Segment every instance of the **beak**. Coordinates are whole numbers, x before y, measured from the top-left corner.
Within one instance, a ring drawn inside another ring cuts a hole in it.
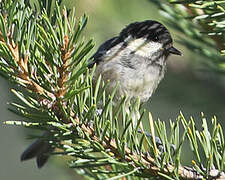
[[[172,46],[173,47],[169,48],[168,52],[172,54],[179,55],[181,56],[183,54],[181,52]]]

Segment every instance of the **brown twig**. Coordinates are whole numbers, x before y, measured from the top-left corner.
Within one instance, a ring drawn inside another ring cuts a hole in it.
[[[46,104],[49,109],[52,109],[61,120],[63,115],[60,106],[55,99],[61,98],[65,95],[67,88],[65,84],[69,77],[69,73],[67,70],[68,64],[68,60],[70,56],[72,50],[68,48],[69,41],[68,36],[64,36],[64,43],[61,49],[61,55],[62,65],[58,69],[59,74],[58,85],[59,89],[53,94],[49,92],[44,89],[34,81],[33,81],[31,77],[33,73],[29,74],[28,70],[29,62],[29,57],[27,56],[22,57],[19,53],[18,45],[14,43],[12,39],[10,39],[9,44],[5,41],[0,31],[0,40],[7,46],[19,68],[17,69],[13,69],[17,71],[18,78],[22,79],[27,85],[26,89],[27,88],[38,94],[45,94],[53,99],[54,103],[42,98],[39,99],[41,104]],[[143,170],[144,173],[149,175],[149,177],[155,176],[159,176],[161,172],[163,174],[171,175],[175,169],[175,166],[170,164],[166,164],[163,169],[156,166],[155,159],[148,154],[138,154],[132,151],[127,147],[125,149],[125,156],[122,156],[118,150],[115,140],[105,137],[103,141],[100,141],[99,137],[97,137],[95,132],[93,128],[88,126],[84,124],[80,124],[79,119],[75,118],[76,124],[80,126],[83,131],[94,141],[99,143],[106,149],[110,149],[110,152],[116,157],[122,161],[128,163],[135,168],[138,168],[139,165],[134,162],[140,162],[148,168]],[[178,169],[178,173],[181,179],[203,179],[203,176],[198,173],[194,168],[185,167],[180,165]],[[211,170],[209,174],[209,179],[225,179],[225,174],[220,172],[217,170]],[[62,105],[66,106],[66,102]],[[70,122],[68,120],[63,122]],[[51,69],[51,67],[48,68]]]
[[[121,161],[129,163],[135,161],[140,162],[145,165],[149,169],[143,169],[144,173],[149,174],[149,177],[155,176],[159,176],[159,174],[163,174],[170,175],[172,174],[175,168],[175,166],[168,164],[165,165],[163,169],[161,169],[155,165],[155,160],[150,155],[138,154],[133,152],[132,153],[130,149],[126,147],[125,150],[125,157],[122,157],[119,151],[118,150],[115,140],[111,139],[110,141],[108,137],[105,137],[103,141],[100,141],[98,137],[95,134],[95,133],[94,129],[84,124],[80,125],[80,126],[85,133],[89,135],[93,141],[100,143],[105,149],[110,149],[110,152],[114,154],[117,158],[121,159]],[[197,172],[198,171],[193,168],[192,168],[185,166],[180,165],[178,171],[179,177],[182,179],[196,180],[203,179],[203,176]],[[215,169],[214,169],[209,172],[209,176],[208,179],[212,179],[219,180],[225,179],[225,173]],[[130,163],[134,168],[138,168],[138,165],[134,163]],[[75,117],[75,121],[79,126],[79,119]]]

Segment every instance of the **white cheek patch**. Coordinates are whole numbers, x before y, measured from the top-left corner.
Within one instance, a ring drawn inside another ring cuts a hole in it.
[[[143,56],[151,57],[153,53],[157,52],[158,51],[162,48],[162,44],[158,42],[149,41],[145,38],[133,39],[129,38],[128,40],[127,38],[128,44],[127,48],[131,50],[133,52],[138,55]]]

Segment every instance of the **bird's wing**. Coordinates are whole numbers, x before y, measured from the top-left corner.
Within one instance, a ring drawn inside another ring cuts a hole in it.
[[[88,68],[92,68],[95,63],[97,63],[97,64],[104,58],[102,58],[107,52],[108,51],[113,47],[119,43],[119,41],[121,41],[118,37],[114,37],[110,39],[105,42],[100,46],[96,52],[88,61]]]

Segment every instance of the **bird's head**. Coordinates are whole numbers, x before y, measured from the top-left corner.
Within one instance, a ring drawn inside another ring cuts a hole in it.
[[[139,51],[142,55],[146,54],[147,56],[153,54],[157,52],[161,52],[160,54],[167,56],[171,54],[179,55],[183,54],[173,46],[173,41],[171,36],[167,28],[159,22],[151,20],[145,20],[147,21],[140,22],[136,22],[128,25],[127,27],[122,30],[119,36],[120,40],[122,41],[130,48],[134,51]]]

